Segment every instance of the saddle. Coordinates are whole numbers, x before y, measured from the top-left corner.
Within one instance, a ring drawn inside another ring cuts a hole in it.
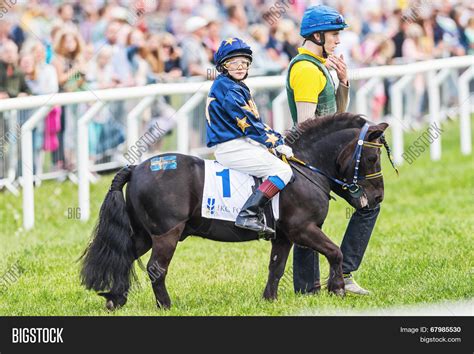
[[[202,200],[201,215],[205,218],[222,220],[235,222],[237,216],[243,206],[254,190],[260,186],[262,179],[231,169],[226,168],[214,160],[205,160],[205,177]],[[262,216],[267,226],[274,229],[275,224],[279,217],[279,193],[265,208]]]

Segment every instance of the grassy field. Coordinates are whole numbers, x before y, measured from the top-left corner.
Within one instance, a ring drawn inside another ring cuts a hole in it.
[[[26,233],[21,227],[21,198],[0,192],[0,315],[146,315],[294,315],[316,310],[361,310],[420,303],[473,298],[473,292],[474,178],[474,156],[462,156],[459,151],[459,122],[448,122],[443,125],[443,156],[440,162],[430,162],[428,150],[410,165],[405,163],[400,169],[400,178],[396,176],[384,156],[384,167],[386,195],[378,222],[361,268],[356,274],[357,281],[374,293],[368,297],[347,296],[339,299],[324,292],[314,296],[302,296],[293,294],[291,275],[292,263],[291,256],[280,288],[279,299],[274,302],[265,302],[261,297],[266,281],[270,244],[264,241],[236,244],[224,244],[192,237],[179,245],[170,267],[167,283],[172,301],[172,310],[162,311],[156,309],[151,287],[144,272],[137,267],[138,281],[125,308],[111,314],[105,310],[103,298],[81,288],[78,277],[79,266],[76,261],[86,246],[102,200],[108,188],[112,176],[105,176],[91,189],[92,218],[87,224],[68,216],[68,209],[77,207],[77,186],[70,183],[47,182],[35,190],[36,212],[36,227]],[[351,211],[346,203],[339,198],[337,202],[332,201],[330,213],[325,225],[325,231],[335,242],[340,243]],[[406,134],[405,145],[410,145],[417,139],[420,132]],[[326,276],[328,272],[327,262],[322,258],[322,275]],[[149,254],[142,258],[146,264]]]

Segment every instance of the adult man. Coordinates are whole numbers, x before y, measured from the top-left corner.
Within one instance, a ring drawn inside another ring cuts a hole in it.
[[[209,60],[209,54],[204,45],[204,39],[207,33],[207,29],[208,21],[204,18],[197,16],[195,16],[188,19],[185,25],[188,35],[183,39],[182,48],[181,68],[185,76],[198,76],[207,77],[208,71],[211,67],[211,64]]]
[[[227,10],[227,20],[222,27],[221,32],[221,38],[228,38],[237,37],[243,40],[248,43],[252,43],[252,39],[248,32],[248,25],[247,16],[244,7],[241,5],[231,5]]]
[[[2,47],[2,54],[0,58],[0,99],[12,98],[20,96],[24,96],[30,94],[30,91],[26,83],[24,75],[18,67],[18,46],[12,41],[7,41]]]
[[[338,57],[333,54],[339,42],[339,31],[347,27],[342,15],[330,7],[321,5],[308,8],[305,12],[302,20],[300,34],[305,40],[302,47],[298,49],[299,54],[290,62],[286,85],[290,110],[294,124],[319,116],[345,111],[348,101],[349,84],[346,65],[342,56]],[[358,210],[353,214],[345,233],[341,248],[344,257],[343,264],[343,269],[346,291],[366,296],[369,292],[358,285],[353,278],[351,273],[357,270],[363,257],[380,209],[376,206],[375,210],[366,208]],[[314,293],[320,289],[319,257],[317,252],[304,248],[295,245],[294,254],[293,274],[295,291],[303,293]],[[330,74],[328,68],[334,69],[337,73],[339,84],[337,90]]]
[[[18,67],[18,46],[12,41],[7,39],[1,47],[0,56],[0,100],[18,97],[25,96],[31,93],[26,83],[24,75]],[[5,121],[3,116],[3,112],[0,112],[0,141],[2,141],[8,132],[4,130],[8,126]],[[0,168],[4,170],[6,161],[3,157],[0,161]],[[0,152],[3,153],[4,146],[0,145]]]
[[[104,42],[100,42],[97,44],[96,51],[100,51],[106,46],[110,48],[112,52],[111,58],[111,62],[113,73],[113,80],[118,84],[122,86],[133,86],[133,77],[131,65],[127,57],[127,49],[121,44],[119,39],[120,33],[123,29],[124,25],[120,20],[113,20],[106,25],[105,38]]]

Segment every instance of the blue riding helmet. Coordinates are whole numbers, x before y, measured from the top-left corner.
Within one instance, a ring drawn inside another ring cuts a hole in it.
[[[247,58],[252,62],[252,51],[250,47],[245,42],[238,38],[228,38],[222,42],[217,51],[214,55],[214,60],[218,68],[223,66],[222,65],[225,61],[231,58],[239,56],[243,56]]]
[[[300,29],[300,35],[305,38],[309,36],[314,33],[320,32],[342,30],[348,26],[345,22],[344,17],[336,10],[328,6],[322,5],[314,6],[308,8],[304,13]]]

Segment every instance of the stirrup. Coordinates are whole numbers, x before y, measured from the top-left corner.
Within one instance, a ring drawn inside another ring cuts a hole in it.
[[[237,227],[255,232],[258,234],[259,239],[263,238],[266,240],[274,239],[275,237],[275,230],[274,230],[266,225],[264,221],[263,217],[258,217],[258,218],[257,222],[262,225],[263,228],[260,228],[260,230],[255,230],[254,228],[246,227],[248,226],[244,223],[237,223],[237,219],[234,225]],[[245,217],[243,221],[246,221]]]
[[[258,232],[258,237],[259,239],[272,240],[276,239],[276,231],[271,228],[265,225],[264,230]]]

